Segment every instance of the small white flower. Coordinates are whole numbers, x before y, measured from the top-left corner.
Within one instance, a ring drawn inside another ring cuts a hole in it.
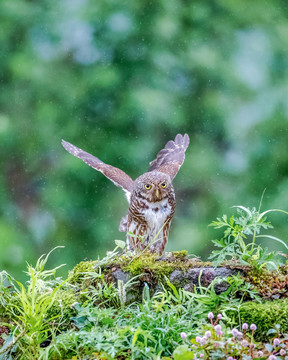
[[[182,339],[186,339],[187,338],[187,334],[185,332],[181,332],[180,335],[180,336]]]
[[[75,302],[71,304],[70,307],[71,309],[75,309],[74,308],[78,303],[79,302]]]

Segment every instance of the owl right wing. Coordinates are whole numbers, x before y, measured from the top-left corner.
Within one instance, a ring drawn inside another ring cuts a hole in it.
[[[189,144],[190,140],[188,134],[183,135],[177,134],[174,141],[170,140],[166,145],[165,148],[160,151],[157,155],[156,159],[150,162],[150,166],[149,171],[156,171],[163,172],[169,175],[173,181],[174,176],[175,177],[184,161],[185,157],[185,152]]]
[[[119,169],[110,165],[106,164],[94,156],[84,151],[68,142],[62,140],[62,145],[68,152],[84,161],[86,164],[99,171],[110,180],[117,186],[122,188],[125,192],[128,202],[130,202],[130,198],[133,187],[133,181],[126,173]]]

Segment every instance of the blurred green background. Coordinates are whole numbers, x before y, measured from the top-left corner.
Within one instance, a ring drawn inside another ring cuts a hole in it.
[[[170,234],[167,250],[185,249],[206,259],[211,249],[211,240],[218,234],[207,225],[222,213],[232,214],[231,205],[258,206],[263,189],[267,187],[262,210],[270,208],[288,209],[288,54],[288,7],[286,1],[162,0],[156,1],[138,0],[132,1],[46,0],[38,1],[10,0],[0,2],[0,128],[1,170],[0,267],[18,277],[22,277],[26,261],[33,263],[42,254],[61,244],[65,249],[57,250],[51,258],[50,266],[66,263],[66,271],[84,258],[93,259],[114,248],[114,239],[124,239],[126,235],[118,232],[119,221],[128,208],[124,194],[102,175],[66,152],[60,144],[62,138],[95,155],[109,164],[119,167],[135,178],[148,169],[148,163],[164,145],[178,133],[189,133],[191,141],[185,162],[175,180],[177,207]],[[282,214],[270,216],[275,228],[271,233],[287,241],[288,219]]]

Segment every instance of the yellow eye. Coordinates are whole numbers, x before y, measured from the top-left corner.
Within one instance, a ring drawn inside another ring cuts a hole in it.
[[[161,182],[161,187],[164,188],[166,188],[167,184],[168,183],[164,182],[162,184]]]
[[[149,190],[150,188],[151,190],[151,185],[150,184],[146,184],[144,185],[145,189]]]

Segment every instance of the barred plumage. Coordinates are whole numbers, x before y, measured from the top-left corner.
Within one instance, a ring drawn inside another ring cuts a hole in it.
[[[125,191],[129,204],[128,215],[123,217],[120,222],[119,231],[127,231],[127,247],[131,250],[149,250],[158,254],[162,254],[167,243],[171,220],[174,214],[176,202],[172,182],[184,161],[185,157],[185,152],[189,144],[189,136],[177,134],[174,141],[169,141],[164,148],[158,154],[155,160],[150,163],[150,167],[148,172],[143,174],[134,181],[126,174],[122,170],[106,164],[97,158],[90,154],[63,140],[62,143],[65,149],[73,155],[81,159],[90,166],[101,172],[117,186],[121,187]]]

